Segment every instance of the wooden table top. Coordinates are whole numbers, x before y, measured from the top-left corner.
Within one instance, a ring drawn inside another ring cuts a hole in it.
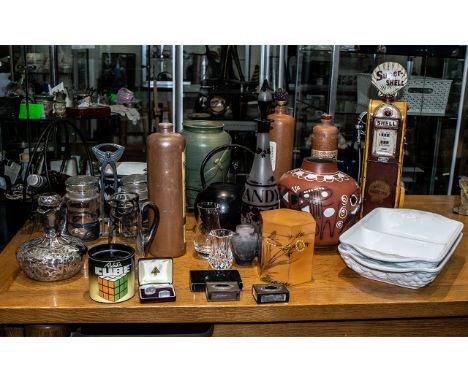
[[[435,317],[468,316],[468,265],[466,259],[468,248],[468,239],[466,232],[468,217],[452,214],[452,208],[460,202],[457,196],[406,196],[405,207],[435,212],[465,223],[464,237],[450,260],[434,282],[423,288],[414,290],[394,286],[363,278],[346,266],[336,250],[316,250],[314,256],[313,282],[290,287],[290,303],[257,305],[252,296],[252,284],[261,283],[254,266],[232,268],[239,269],[244,285],[240,301],[220,302],[207,302],[204,293],[191,292],[189,286],[189,269],[209,269],[206,261],[196,257],[188,233],[187,254],[174,260],[174,281],[177,297],[175,302],[142,304],[137,296],[120,304],[103,304],[91,300],[88,293],[87,264],[80,274],[68,280],[56,282],[39,282],[28,279],[18,266],[15,257],[16,247],[32,236],[27,224],[15,236],[0,255],[0,324],[56,323],[125,323],[150,322],[159,323],[176,322],[180,323],[199,322],[293,322],[297,321]],[[187,225],[188,232],[195,220],[190,216]]]

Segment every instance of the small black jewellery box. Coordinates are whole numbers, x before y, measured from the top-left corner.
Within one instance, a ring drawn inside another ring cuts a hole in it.
[[[138,261],[139,298],[141,302],[167,302],[176,300],[176,295],[173,283],[173,258],[143,258]]]
[[[235,282],[206,282],[206,295],[207,301],[234,301],[239,300],[240,296],[240,290],[238,282],[234,281]]]
[[[258,304],[272,303],[289,302],[289,292],[286,286],[281,284],[255,284],[252,288],[252,293],[254,298]]]
[[[237,282],[240,289],[242,290],[243,284],[241,277],[238,270],[190,270],[190,287],[191,291],[196,292],[201,292],[206,290],[206,284],[209,282]]]

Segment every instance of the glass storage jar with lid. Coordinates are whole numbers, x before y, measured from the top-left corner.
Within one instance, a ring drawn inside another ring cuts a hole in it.
[[[130,175],[122,176],[122,183],[121,192],[127,192],[136,193],[139,197],[139,202],[140,206],[146,201],[148,200],[147,178],[147,174],[134,174]]]
[[[92,241],[99,238],[100,230],[99,225],[100,207],[100,203],[98,183],[98,179],[92,176],[78,175],[69,178],[66,182],[66,196],[65,194],[67,209],[67,230],[69,234],[85,241]]]
[[[122,177],[122,183],[121,192],[134,193],[138,195],[140,211],[142,211],[142,225],[144,229],[148,229],[149,225],[149,209],[142,209],[143,204],[148,201],[147,174],[133,174],[131,175],[127,175]]]

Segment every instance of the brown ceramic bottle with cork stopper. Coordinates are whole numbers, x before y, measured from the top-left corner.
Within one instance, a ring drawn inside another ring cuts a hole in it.
[[[178,257],[183,255],[186,249],[185,234],[185,194],[184,190],[185,176],[185,160],[184,156],[185,140],[181,134],[173,132],[173,125],[169,123],[159,123],[157,132],[149,135],[147,139],[147,176],[148,198],[158,206],[160,213],[159,225],[154,239],[149,249],[149,254],[154,257]]]
[[[286,172],[281,178],[279,184],[282,207],[308,212],[313,216],[316,222],[315,246],[322,247],[333,246],[339,244],[339,236],[349,228],[358,220],[361,203],[361,191],[358,183],[350,176],[338,170],[336,159],[337,158],[338,130],[332,123],[331,115],[324,114],[321,118],[321,124],[316,125],[313,130],[312,147],[312,157],[304,159],[300,168]]]
[[[288,92],[280,88],[274,94],[274,98],[276,102],[275,112],[267,116],[267,119],[272,121],[269,136],[270,142],[271,160],[275,181],[278,182],[281,176],[292,168],[292,157],[294,138],[295,119],[290,115],[287,112]]]
[[[328,114],[321,114],[321,123],[314,126],[313,130],[312,139],[312,151],[311,153],[313,158],[337,160],[337,152],[338,139],[339,131],[337,127],[333,125],[332,121],[333,117]]]

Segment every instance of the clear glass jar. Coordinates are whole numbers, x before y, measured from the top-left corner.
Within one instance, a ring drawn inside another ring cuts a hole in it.
[[[100,230],[99,224],[100,208],[100,203],[98,183],[97,178],[90,176],[81,175],[70,177],[66,182],[66,196],[65,194],[67,209],[67,231],[70,235],[85,241],[92,241],[99,238]]]

